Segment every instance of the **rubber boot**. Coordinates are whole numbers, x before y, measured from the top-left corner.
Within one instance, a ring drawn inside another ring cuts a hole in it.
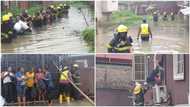
[[[70,96],[67,96],[66,99],[68,104],[70,104]]]
[[[61,93],[59,96],[59,103],[62,104],[63,102],[63,95]]]

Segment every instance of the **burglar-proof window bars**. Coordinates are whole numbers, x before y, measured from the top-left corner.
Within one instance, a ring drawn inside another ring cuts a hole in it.
[[[144,55],[134,55],[133,62],[133,80],[138,81],[145,81],[146,79],[147,69],[147,65],[146,56]]]
[[[184,58],[185,58],[183,54],[177,54],[173,55],[173,76],[174,80],[184,80]]]

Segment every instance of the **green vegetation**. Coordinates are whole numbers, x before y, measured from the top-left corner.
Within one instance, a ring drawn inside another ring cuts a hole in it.
[[[86,1],[70,1],[70,5],[74,6],[75,7],[81,7],[81,9],[84,5],[85,7],[88,6],[88,2]]]
[[[95,43],[94,39],[95,35],[95,31],[94,28],[88,27],[87,28],[83,30],[81,34],[83,37],[83,38],[88,44],[90,48],[90,51],[94,52],[94,41]]]
[[[120,24],[121,23],[127,26],[135,25],[141,23],[143,18],[143,16],[136,15],[135,13],[127,10],[120,10],[122,11],[117,11],[112,13],[112,22],[110,23],[115,24]],[[150,16],[146,16],[147,20],[149,20],[153,17]]]
[[[9,10],[1,12],[3,13],[1,14],[5,14],[9,12],[12,12],[14,16],[16,16],[20,14],[20,13],[24,10],[18,7],[13,7],[9,9]],[[33,6],[27,9],[29,14],[32,15],[36,12],[40,10],[42,8],[38,5],[34,5],[36,6]]]

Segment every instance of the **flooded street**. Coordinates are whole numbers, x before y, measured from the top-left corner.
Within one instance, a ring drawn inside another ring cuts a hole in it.
[[[184,22],[180,21],[182,20],[177,20],[175,21],[167,21],[165,22],[161,21],[157,24],[150,22],[149,24],[151,28],[153,36],[153,37],[152,41],[142,43],[141,40],[137,40],[137,36],[138,30],[140,24],[129,27],[129,30],[128,35],[129,35],[133,38],[134,42],[133,43],[133,47],[132,51],[135,53],[143,53],[162,52],[174,52],[187,53],[189,49],[189,45],[188,47],[189,41],[189,32],[187,27],[186,29]],[[112,38],[113,36],[114,28],[113,26],[111,27],[106,29],[106,27],[100,27],[100,29],[98,29],[97,40],[97,52],[105,52],[107,51],[106,46]],[[102,30],[104,29],[105,31]]]
[[[33,29],[32,34],[26,35],[22,35],[16,36],[18,37],[11,42],[13,43],[8,43],[2,44],[2,52],[5,53],[14,53],[12,52],[21,53],[64,53],[62,52],[68,53],[66,52],[73,53],[84,53],[89,52],[89,49],[86,42],[85,42],[80,34],[87,26],[86,24],[83,16],[76,7],[71,7],[67,16],[64,16],[63,18],[56,20],[57,21],[51,24],[52,25],[43,26],[43,28],[37,29]],[[93,26],[93,16],[91,12],[90,8],[84,7],[83,9],[82,7],[83,14],[84,13],[88,23],[92,26]]]

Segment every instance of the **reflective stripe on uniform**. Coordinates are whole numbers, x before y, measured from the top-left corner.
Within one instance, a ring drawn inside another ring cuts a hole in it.
[[[141,24],[141,28],[140,26],[141,30],[140,34],[143,35],[149,35],[148,24]]]
[[[132,47],[130,46],[123,46],[125,47],[114,48],[118,51],[125,51],[130,49]]]
[[[4,33],[1,33],[2,37],[8,38],[9,37],[8,34]]]
[[[111,48],[113,47],[109,44],[107,44],[107,48]]]

